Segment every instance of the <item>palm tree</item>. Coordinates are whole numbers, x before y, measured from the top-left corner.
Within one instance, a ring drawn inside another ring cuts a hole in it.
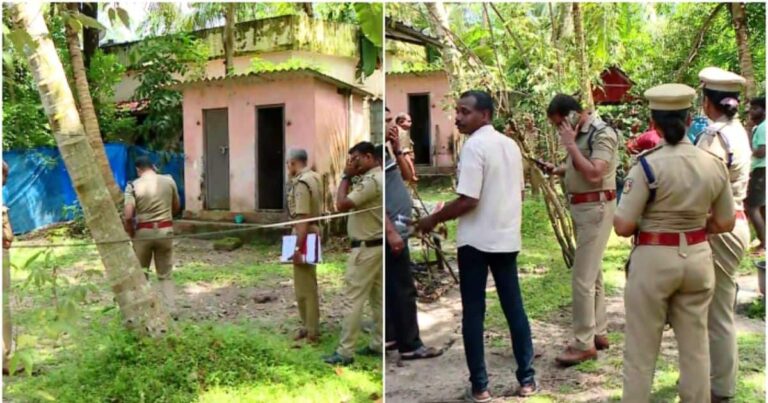
[[[65,29],[77,96],[79,103],[81,116],[89,143],[94,153],[96,162],[114,203],[118,206],[122,204],[123,195],[115,180],[107,158],[95,110],[91,96],[82,52],[80,48],[79,33],[77,27],[82,25],[77,18],[84,18],[79,15],[79,7],[77,3],[67,3],[66,8],[69,12]]]
[[[86,222],[97,245],[108,279],[128,328],[142,335],[159,336],[167,332],[169,317],[148,284],[137,258],[130,244],[128,235],[122,230],[122,224],[95,159],[94,153],[86,137],[64,69],[55,48],[42,14],[42,4],[38,0],[9,4],[17,28],[25,30],[31,38],[33,46],[24,46],[26,55],[54,136],[84,213]]]

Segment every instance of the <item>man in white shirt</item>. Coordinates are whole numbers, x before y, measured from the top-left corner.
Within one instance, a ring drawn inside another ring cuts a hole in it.
[[[530,328],[524,308],[517,275],[517,256],[521,248],[522,191],[524,186],[522,156],[516,142],[496,131],[491,125],[493,114],[493,101],[489,94],[481,91],[468,91],[461,95],[456,107],[456,124],[460,132],[469,136],[461,150],[458,171],[458,198],[433,214],[420,220],[416,229],[429,233],[438,223],[458,218],[457,242],[463,314],[462,329],[466,356],[472,387],[467,397],[476,402],[488,402],[492,399],[488,391],[488,378],[484,360],[483,325],[485,314],[485,292],[489,266],[493,275],[500,302],[504,311],[512,338],[512,346],[518,367],[515,375],[520,383],[519,396],[530,396],[537,391],[533,366],[533,348]]]

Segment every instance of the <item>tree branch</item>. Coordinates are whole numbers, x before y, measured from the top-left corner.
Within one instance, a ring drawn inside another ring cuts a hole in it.
[[[686,71],[695,59],[703,43],[705,35],[714,19],[726,3],[718,3],[704,22],[698,32],[694,45],[684,63],[677,71],[675,75],[677,82],[682,81]]]

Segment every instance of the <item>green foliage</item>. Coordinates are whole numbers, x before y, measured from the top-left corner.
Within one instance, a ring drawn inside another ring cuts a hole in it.
[[[130,55],[132,65],[130,69],[136,71],[140,83],[134,93],[133,100],[146,101],[148,105],[146,118],[138,128],[138,134],[150,148],[171,151],[179,148],[182,129],[182,93],[167,87],[181,82],[177,77],[181,76],[191,79],[201,76],[204,72],[205,64],[208,58],[208,48],[202,42],[187,34],[175,34],[167,36],[149,39],[141,42]]]
[[[126,331],[115,317],[105,324],[101,321],[92,325],[88,336],[72,349],[63,353],[62,362],[43,377],[29,377],[7,387],[7,396],[30,396],[42,392],[61,401],[181,402],[265,401],[280,402],[311,401],[315,402],[368,401],[372,395],[381,396],[381,382],[380,359],[360,357],[353,366],[337,371],[320,360],[324,350],[303,348],[292,350],[289,338],[253,324],[183,323],[175,333],[160,340],[139,340]],[[322,345],[330,352],[335,341],[328,339]]]
[[[125,113],[118,112],[114,101],[115,89],[122,79],[126,71],[126,67],[119,63],[117,56],[113,54],[106,54],[99,49],[93,54],[87,73],[91,95],[98,120],[101,133],[106,142],[117,142],[134,143],[137,129],[136,118]]]
[[[765,301],[765,297],[754,300],[748,307],[747,305],[746,314],[749,318],[756,319],[765,320],[766,308]]]
[[[322,72],[325,70],[321,66],[305,59],[293,57],[283,62],[277,63],[262,59],[258,57],[252,57],[248,72],[251,73],[255,73],[274,72],[306,69]]]

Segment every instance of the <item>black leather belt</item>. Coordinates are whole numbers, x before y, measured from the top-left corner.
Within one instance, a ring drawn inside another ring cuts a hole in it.
[[[381,246],[382,244],[382,239],[375,239],[373,240],[362,241],[358,240],[352,240],[351,243],[351,248],[364,247]]]

